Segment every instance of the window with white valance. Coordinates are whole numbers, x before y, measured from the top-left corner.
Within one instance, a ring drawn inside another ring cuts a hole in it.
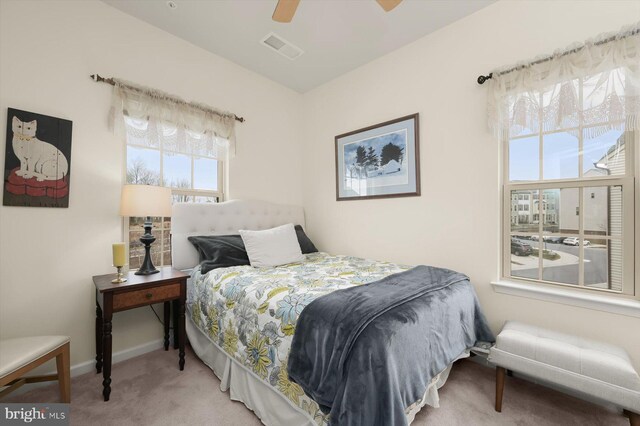
[[[235,155],[235,124],[236,118],[234,114],[218,111],[206,106],[187,102],[165,93],[112,78],[114,83],[111,118],[114,131],[126,140],[126,183],[133,184],[159,185],[171,188],[174,202],[219,202],[223,197],[223,163]],[[152,246],[152,259],[155,265],[162,266],[171,264],[170,229],[171,225],[170,218],[152,218],[159,241]],[[144,249],[139,240],[143,218],[128,218],[127,235],[130,247],[130,268],[137,268],[144,257]]]
[[[640,120],[640,22],[615,34],[608,34],[531,61],[494,71],[489,82],[488,106],[489,126],[503,143],[503,261],[502,274],[504,278],[630,295],[636,294],[634,270],[635,246],[636,163]]]

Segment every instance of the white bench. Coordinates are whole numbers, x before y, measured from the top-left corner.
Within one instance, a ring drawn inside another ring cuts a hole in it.
[[[623,349],[610,345],[592,341],[515,322],[507,322],[497,338],[496,344],[490,351],[489,360],[496,365],[496,411],[501,412],[505,375],[505,369],[518,372],[592,396],[598,399],[612,403],[624,409],[630,420],[631,426],[640,426],[640,378],[634,369],[627,354]]]

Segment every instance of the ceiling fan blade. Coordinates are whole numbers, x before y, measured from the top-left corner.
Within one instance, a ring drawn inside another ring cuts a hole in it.
[[[400,4],[402,0],[376,0],[379,5],[387,12],[391,11],[393,9]]]
[[[273,14],[272,19],[277,22],[286,23],[291,22],[300,1],[301,0],[279,0]]]

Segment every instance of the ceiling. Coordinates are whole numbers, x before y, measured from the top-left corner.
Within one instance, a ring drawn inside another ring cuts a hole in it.
[[[205,49],[299,92],[305,92],[487,6],[496,0],[405,0],[393,10],[387,13],[373,0],[302,0],[292,22],[288,24],[277,23],[270,19],[278,0],[172,0],[178,6],[172,10],[165,0],[103,0],[105,3]],[[271,31],[302,49],[305,54],[292,61],[262,45],[260,41]]]

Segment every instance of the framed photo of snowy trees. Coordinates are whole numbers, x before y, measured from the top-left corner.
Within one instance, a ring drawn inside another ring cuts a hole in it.
[[[420,196],[419,151],[419,113],[410,115],[340,135],[335,137],[336,157],[336,201],[411,196]]]

